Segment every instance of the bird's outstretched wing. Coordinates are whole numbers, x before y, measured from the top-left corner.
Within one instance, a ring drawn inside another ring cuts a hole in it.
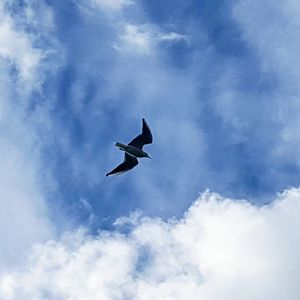
[[[106,176],[113,175],[118,175],[123,173],[133,168],[138,164],[138,160],[134,157],[126,153],[125,154],[124,161],[118,166],[110,172],[106,174]]]
[[[143,121],[142,133],[133,139],[128,145],[133,146],[137,148],[142,149],[145,144],[151,144],[153,140],[152,134],[150,129],[147,123],[143,117],[142,121]]]

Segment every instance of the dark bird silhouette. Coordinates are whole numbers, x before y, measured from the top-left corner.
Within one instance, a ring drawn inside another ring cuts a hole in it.
[[[105,175],[107,176],[120,174],[125,172],[135,167],[138,163],[137,157],[139,158],[146,157],[151,158],[147,153],[143,151],[143,146],[146,144],[151,144],[153,141],[152,133],[145,119],[143,117],[142,121],[143,121],[142,133],[133,139],[128,145],[117,142],[114,146],[117,146],[120,150],[125,151],[124,161],[118,166],[110,172]]]

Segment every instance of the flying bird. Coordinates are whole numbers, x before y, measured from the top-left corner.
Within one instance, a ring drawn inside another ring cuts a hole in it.
[[[146,158],[151,158],[143,149],[144,144],[151,144],[153,141],[152,133],[144,117],[142,120],[143,124],[142,129],[142,133],[133,139],[128,145],[117,142],[115,144],[120,150],[125,151],[124,160],[122,163],[110,172],[106,174],[106,176],[117,175],[128,171],[138,165],[138,161],[137,158],[148,157]]]

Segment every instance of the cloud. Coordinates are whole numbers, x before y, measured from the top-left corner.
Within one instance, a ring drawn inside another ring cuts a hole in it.
[[[167,33],[158,35],[157,39],[163,41],[171,41],[169,42],[173,41],[174,42],[182,40],[187,40],[187,37],[181,34],[174,32],[169,32],[171,33]]]
[[[42,51],[39,49],[33,48],[31,41],[26,33],[23,32],[16,29],[10,16],[4,14],[0,6],[0,56],[10,61],[18,70],[20,74],[21,79],[27,81],[31,81],[34,73],[42,58]]]
[[[73,0],[78,6],[83,14],[86,16],[96,16],[100,15],[104,16],[110,20],[112,20],[116,18],[116,17],[120,18],[121,17],[123,12],[127,7],[134,6],[135,2],[131,0],[90,0],[86,1],[80,0]]]
[[[120,10],[125,7],[134,3],[130,0],[90,0],[91,5],[92,5],[95,7],[107,9],[116,10]]]
[[[280,127],[277,137],[276,145],[272,152],[274,160],[286,161],[300,166],[299,155],[299,137],[297,133],[300,127],[299,117],[300,81],[299,70],[300,72],[300,59],[298,54],[300,50],[300,44],[297,38],[300,33],[300,25],[298,20],[298,16],[300,9],[300,5],[295,1],[286,1],[285,3],[269,0],[262,4],[258,1],[246,2],[239,1],[233,6],[232,15],[242,30],[243,39],[247,42],[260,61],[262,74],[273,74],[276,81],[276,87],[270,98],[266,101],[270,102],[268,106],[269,113],[276,120]]]
[[[37,2],[33,1],[29,4],[24,2],[24,8],[19,12],[12,2],[1,1],[0,8],[0,90],[1,94],[0,105],[0,154],[1,158],[0,179],[0,237],[2,244],[0,251],[0,272],[7,268],[20,263],[29,251],[32,244],[47,240],[55,235],[55,225],[50,222],[50,213],[46,199],[54,185],[52,176],[46,169],[42,169],[43,163],[42,154],[45,138],[41,133],[45,133],[50,122],[47,110],[42,104],[35,102],[37,95],[41,96],[41,86],[48,70],[55,66],[48,54],[53,50],[44,38],[45,34],[44,30],[48,29],[48,12],[41,2],[33,9]],[[37,15],[45,17],[39,24],[35,23]],[[46,67],[45,58],[51,63],[51,68]]]
[[[55,63],[52,56],[55,52],[53,45],[54,41],[51,36],[53,27],[51,12],[43,2],[32,1],[30,5],[25,1],[21,14],[13,3],[2,1],[0,4],[0,59],[4,59],[7,62],[11,72],[17,74],[17,78],[23,84],[23,88],[27,88],[33,85],[37,86],[43,83],[43,77],[39,78],[45,70],[41,69],[46,67],[45,60],[51,61],[52,65],[48,69],[54,69],[59,63],[58,59]]]
[[[124,48],[125,48],[144,53],[150,53],[152,42],[150,34],[151,33],[147,30],[143,30],[138,26],[127,24],[124,27],[124,32],[120,37],[120,38],[124,43]],[[122,47],[118,46],[115,48],[119,49]]]
[[[30,148],[32,140],[23,143],[19,143],[12,138],[0,136],[0,141],[1,145],[0,150],[1,159],[0,182],[1,187],[0,192],[0,219],[0,238],[2,242],[0,253],[0,261],[1,265],[0,269],[16,264],[25,256],[32,243],[48,239],[52,236],[53,228],[49,221],[47,208],[44,197],[40,190],[37,168],[41,166],[37,155],[37,151],[32,149],[31,153],[32,157],[29,160],[27,156]],[[22,130],[15,127],[14,134],[24,134],[27,138],[31,138],[27,128]],[[2,121],[1,126],[7,130],[12,130]],[[15,121],[10,125],[15,126],[22,125]]]
[[[21,77],[26,80],[30,79],[33,71],[38,64],[41,58],[41,54],[39,50],[33,49],[30,46],[27,39],[19,33],[12,30],[11,25],[9,21],[4,22],[2,21],[0,28],[1,42],[0,49],[0,53],[3,57],[15,62],[17,67],[19,68]]]
[[[298,257],[300,249],[300,189],[293,189],[283,192],[271,205],[260,207],[254,206],[245,201],[238,201],[224,198],[219,195],[208,192],[204,193],[192,206],[180,220],[163,221],[158,218],[141,217],[137,222],[137,216],[133,214],[133,224],[130,219],[119,221],[119,231],[101,232],[95,237],[89,236],[81,230],[67,234],[60,241],[51,241],[36,247],[26,267],[18,270],[2,274],[0,282],[0,296],[5,299],[91,299],[158,299],[197,299],[201,298],[209,300],[228,299],[270,299],[279,300],[283,299],[296,300],[299,295],[300,263]],[[126,222],[132,228],[128,234],[121,233]]]
[[[149,55],[155,52],[153,48],[157,46],[161,42],[178,42],[182,40],[186,41],[187,40],[185,36],[181,34],[173,32],[166,33],[161,31],[157,28],[149,24],[139,25],[135,25],[126,23],[122,25],[123,29],[119,37],[121,42],[121,43],[114,46],[115,49]]]

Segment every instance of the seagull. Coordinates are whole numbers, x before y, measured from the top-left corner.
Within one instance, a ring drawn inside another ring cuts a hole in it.
[[[124,159],[122,163],[110,172],[105,175],[107,176],[114,175],[118,175],[130,170],[139,164],[137,158],[142,158],[144,157],[151,158],[147,153],[143,151],[143,146],[146,144],[152,144],[153,140],[152,134],[149,126],[144,118],[142,120],[143,124],[142,129],[142,133],[133,139],[128,145],[117,142],[115,144],[116,147],[125,152]]]

